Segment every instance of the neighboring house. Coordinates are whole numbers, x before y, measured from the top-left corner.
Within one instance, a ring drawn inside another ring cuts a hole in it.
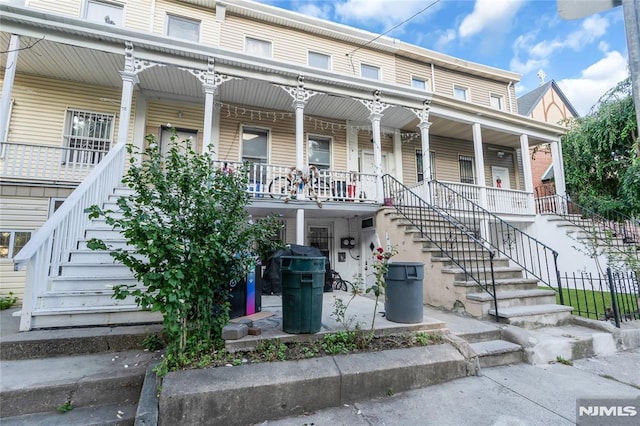
[[[358,272],[366,276],[371,248],[385,239],[384,232],[376,227],[376,215],[385,199],[382,174],[389,174],[418,193],[429,194],[433,180],[443,181],[521,229],[533,230],[535,213],[529,156],[520,154],[540,145],[557,147],[565,128],[518,114],[514,86],[520,75],[459,59],[357,29],[246,0],[211,1],[193,0],[58,0],[31,0],[0,3],[0,26],[2,94],[0,100],[1,180],[0,265],[2,295],[10,290],[24,298],[22,328],[93,323],[89,315],[104,311],[103,323],[141,320],[137,317],[117,319],[118,310],[134,310],[130,305],[104,306],[88,301],[108,297],[103,286],[82,292],[70,282],[59,283],[65,275],[75,276],[69,263],[79,256],[88,223],[82,209],[93,203],[106,201],[119,181],[124,165],[124,144],[142,145],[146,134],[155,134],[165,150],[171,124],[183,138],[192,138],[198,150],[210,152],[221,167],[246,161],[250,166],[251,214],[257,218],[273,212],[282,214],[284,242],[318,246],[344,278]],[[314,184],[323,207],[302,197],[286,203],[282,196],[291,167],[306,171],[312,165],[320,171]],[[23,293],[24,265],[29,276]],[[556,181],[558,193],[565,193],[561,182]],[[94,277],[101,274],[95,266],[89,274]],[[13,272],[12,257],[21,271]],[[61,210],[45,224],[57,206]],[[27,249],[17,252],[31,236]]]
[[[540,121],[567,126],[570,120],[580,116],[554,80],[542,84],[535,89],[517,98],[518,110],[520,114]],[[531,147],[531,160],[533,184],[537,194],[541,196],[547,195],[553,187],[554,174],[551,150],[550,146]]]

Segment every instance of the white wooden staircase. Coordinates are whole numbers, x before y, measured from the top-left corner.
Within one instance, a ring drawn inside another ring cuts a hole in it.
[[[119,285],[138,285],[131,272],[126,266],[114,262],[108,251],[94,250],[87,249],[87,241],[93,238],[102,239],[107,245],[115,248],[126,247],[126,241],[119,231],[106,224],[104,218],[91,220],[86,227],[82,237],[77,239],[73,249],[68,253],[68,257],[59,263],[59,273],[48,278],[46,290],[35,296],[34,308],[31,314],[31,328],[42,328],[80,326],[91,326],[146,323],[158,322],[162,320],[160,314],[141,310],[136,304],[132,296],[122,300],[113,299],[113,287]],[[114,190],[103,205],[104,209],[117,210],[116,200],[120,197],[130,194],[130,190],[119,187]]]

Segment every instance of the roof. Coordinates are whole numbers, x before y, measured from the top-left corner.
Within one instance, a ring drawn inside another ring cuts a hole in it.
[[[552,80],[517,98],[518,110],[519,114],[527,116],[530,116],[536,106],[551,87],[556,92],[564,104],[575,117],[579,117],[578,113],[554,80]]]

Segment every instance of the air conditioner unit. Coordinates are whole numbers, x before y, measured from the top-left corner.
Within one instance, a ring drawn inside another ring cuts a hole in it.
[[[361,225],[361,229],[365,230],[370,229],[375,229],[375,217],[370,217],[362,219]]]

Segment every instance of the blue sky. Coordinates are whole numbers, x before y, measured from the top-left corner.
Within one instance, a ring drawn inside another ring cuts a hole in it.
[[[387,35],[394,38],[466,60],[516,72],[523,76],[515,88],[519,96],[537,87],[540,81],[536,74],[542,69],[546,75],[546,81],[555,80],[581,116],[588,113],[591,107],[607,90],[628,75],[628,58],[622,8],[618,7],[578,20],[563,20],[557,13],[556,0],[257,0],[268,4],[377,33],[385,32],[433,3],[428,9]]]

